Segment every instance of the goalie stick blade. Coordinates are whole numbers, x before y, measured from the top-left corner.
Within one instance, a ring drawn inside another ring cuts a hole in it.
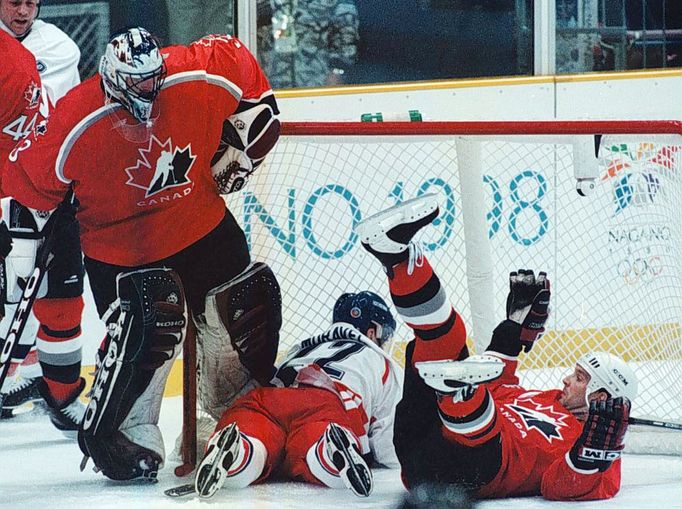
[[[193,494],[196,494],[195,488],[193,483],[190,483],[182,485],[176,487],[165,490],[164,494],[172,498],[177,498],[182,497]]]

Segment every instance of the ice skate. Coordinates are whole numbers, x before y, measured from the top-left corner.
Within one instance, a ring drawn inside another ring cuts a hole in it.
[[[85,380],[80,377],[79,387],[66,402],[62,402],[56,401],[49,392],[46,383],[41,380],[38,389],[46,403],[51,422],[58,429],[66,436],[75,439],[86,410],[86,406],[80,401],[79,397],[85,386]]]
[[[475,355],[461,361],[447,360],[416,362],[415,366],[425,383],[440,393],[450,393],[457,392],[467,387],[473,386],[492,381],[500,377],[504,368],[504,362],[499,358],[489,355]]]
[[[409,257],[409,247],[415,234],[422,228],[432,222],[439,215],[438,194],[431,193],[412,199],[403,202],[371,216],[359,222],[355,229],[364,248],[377,258],[386,268],[387,273],[391,276],[391,268]]]
[[[32,411],[35,407],[35,403],[42,400],[38,387],[40,382],[40,377],[30,378],[19,377],[13,381],[7,393],[2,395],[2,400],[0,418],[10,418],[20,414]]]
[[[226,480],[228,471],[236,460],[242,446],[241,436],[236,423],[232,423],[218,432],[209,440],[207,451],[203,459],[198,468],[195,483],[195,489],[201,498],[211,498],[222,487]]]
[[[326,451],[335,467],[339,470],[339,474],[345,486],[358,496],[366,497],[370,495],[373,487],[372,474],[370,469],[355,445],[353,440],[349,433],[344,429],[336,424],[330,423],[325,431],[324,438]]]

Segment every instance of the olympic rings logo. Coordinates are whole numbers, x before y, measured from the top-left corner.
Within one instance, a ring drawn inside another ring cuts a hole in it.
[[[662,274],[663,270],[663,263],[658,255],[657,256],[643,257],[635,258],[631,257],[621,260],[617,267],[618,275],[623,278],[624,282],[629,285],[641,283],[649,283]]]

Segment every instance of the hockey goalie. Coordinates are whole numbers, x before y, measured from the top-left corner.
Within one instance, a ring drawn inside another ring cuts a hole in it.
[[[154,479],[165,460],[163,439],[157,424],[163,391],[170,370],[182,347],[190,320],[196,324],[199,345],[205,347],[201,369],[207,379],[224,374],[231,389],[216,396],[205,390],[206,407],[219,410],[244,391],[272,379],[279,337],[281,297],[275,276],[265,264],[252,262],[244,234],[220,195],[240,190],[276,143],[279,135],[278,107],[268,82],[254,57],[239,40],[227,35],[208,36],[188,46],[161,47],[155,37],[139,26],[115,34],[105,48],[98,74],[76,87],[60,100],[45,130],[6,163],[2,184],[3,191],[31,210],[53,210],[71,188],[80,204],[77,214],[84,260],[98,312],[108,329],[99,351],[95,380],[77,437],[85,458],[91,458],[97,471],[114,480]]]

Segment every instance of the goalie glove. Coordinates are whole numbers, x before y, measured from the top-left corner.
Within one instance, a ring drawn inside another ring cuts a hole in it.
[[[258,99],[242,99],[235,113],[225,120],[219,146],[211,161],[211,172],[220,194],[227,194],[238,191],[243,188],[249,178],[263,162],[266,156],[274,146],[280,134],[280,123],[278,119],[279,111],[273,93],[268,93]]]
[[[582,433],[569,452],[570,460],[577,469],[588,471],[598,470],[602,472],[606,471],[614,460],[620,458],[624,445],[623,440],[627,429],[630,409],[630,401],[626,398],[620,397],[603,401],[593,400],[590,404],[588,417],[584,425]]]
[[[517,272],[511,272],[509,277],[510,289],[507,299],[506,308],[508,319],[521,325],[520,341],[525,352],[529,352],[535,342],[541,337],[545,330],[545,326],[549,313],[550,291],[550,283],[545,272],[540,272],[537,278],[532,270],[521,269]]]

